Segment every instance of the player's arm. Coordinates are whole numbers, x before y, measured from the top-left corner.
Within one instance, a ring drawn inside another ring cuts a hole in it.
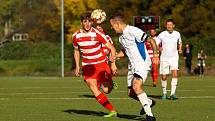
[[[80,52],[78,48],[74,48],[74,56],[76,67],[75,74],[76,76],[80,76]]]
[[[118,52],[117,51],[116,58],[121,58],[125,56],[124,52],[122,50]]]
[[[182,51],[182,42],[183,41],[179,42],[178,47],[178,51],[181,55]]]
[[[181,55],[182,51],[183,53],[182,48],[182,40],[180,34],[179,32],[179,34],[178,47],[178,51]]]
[[[159,54],[158,56],[159,51],[156,43],[154,39],[150,37],[147,39],[148,43],[149,41],[153,50],[153,55],[154,53],[153,58],[153,62],[154,64],[158,64],[159,62],[159,58],[158,60]]]
[[[111,51],[111,55],[109,59],[110,59],[111,62],[115,62],[116,56],[116,50],[112,44],[108,41],[107,42],[105,45],[107,48],[108,49]]]

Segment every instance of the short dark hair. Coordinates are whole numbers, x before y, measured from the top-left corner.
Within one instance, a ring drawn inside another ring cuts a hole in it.
[[[171,19],[167,19],[166,22],[166,23],[169,22],[173,22],[171,23],[175,24],[174,20],[170,18]]]
[[[111,19],[118,22],[123,22],[124,24],[124,19],[122,15],[120,14],[115,14],[114,16],[113,14],[110,18],[111,21]]]
[[[88,12],[83,13],[81,16],[81,21],[86,20],[84,19],[91,20],[91,12],[88,11]]]

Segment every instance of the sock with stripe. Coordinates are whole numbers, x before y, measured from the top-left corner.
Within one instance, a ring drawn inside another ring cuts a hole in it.
[[[144,109],[144,110],[148,116],[153,116],[150,105],[149,104],[149,100],[146,94],[147,93],[142,93],[137,96],[139,98],[140,102]]]
[[[114,110],[113,109],[113,106],[111,105],[108,99],[105,95],[106,94],[100,93],[96,98],[97,101],[104,107],[110,111]]]
[[[161,80],[161,82],[163,93],[165,96],[167,93],[167,89],[166,91],[167,85],[167,81],[165,80]]]

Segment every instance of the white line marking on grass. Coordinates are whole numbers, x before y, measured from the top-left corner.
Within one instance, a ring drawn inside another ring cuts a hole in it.
[[[51,93],[47,92],[49,93],[43,92],[37,92],[33,93],[35,92],[31,93],[27,93],[29,92],[24,93],[20,92],[21,93],[0,93],[0,95],[56,95],[71,94],[92,94],[88,92],[90,91],[83,91],[81,92],[55,92]],[[128,91],[116,91],[113,93],[119,93],[126,92]]]
[[[95,98],[24,98],[27,100],[95,100]],[[215,97],[215,96],[194,96],[190,97],[178,97],[180,100],[180,98],[183,99],[214,99]],[[132,98],[110,98],[108,99],[115,100],[129,100]]]
[[[29,77],[25,76],[27,77],[2,77],[2,79],[15,79],[19,80],[24,79],[40,79],[49,80],[53,80],[62,79],[59,77]]]
[[[24,99],[31,100],[95,100],[95,98],[26,98]],[[127,100],[132,98],[110,98],[108,99],[117,100]]]
[[[9,98],[0,98],[0,100],[9,100]]]
[[[184,92],[190,92],[201,91],[205,91],[203,90],[179,90],[181,89],[177,90],[177,91],[181,92],[179,91]],[[167,90],[169,92],[172,90]]]
[[[74,89],[75,88],[75,89],[79,88],[77,89],[81,88],[79,89],[85,88],[87,87],[18,87],[20,88],[0,88],[0,90],[5,90],[12,89],[10,90],[24,89]]]
[[[185,99],[214,99],[215,97],[215,96],[194,96],[190,97],[179,97],[180,100],[180,98]]]

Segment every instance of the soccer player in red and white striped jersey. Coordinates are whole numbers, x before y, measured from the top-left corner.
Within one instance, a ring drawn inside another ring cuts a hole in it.
[[[104,116],[105,117],[112,117],[117,115],[117,113],[115,109],[109,101],[105,94],[101,92],[100,91],[97,86],[97,81],[101,81],[101,83],[106,87],[102,89],[104,92],[109,93],[112,87],[112,83],[110,79],[109,79],[111,76],[111,72],[107,62],[106,55],[103,50],[101,45],[104,44],[107,48],[111,50],[111,57],[108,59],[113,62],[115,61],[115,57],[116,51],[112,44],[109,42],[104,34],[100,32],[96,29],[92,27],[91,13],[87,12],[81,16],[82,29],[73,34],[74,55],[75,60],[76,64],[76,73],[75,71],[76,76],[79,76],[80,68],[79,64],[80,60],[80,56],[81,56],[82,62],[82,68],[84,79],[87,85],[90,89],[96,98],[97,101],[107,109],[111,112],[109,114]]]
[[[153,80],[153,86],[156,87],[157,83],[159,73],[158,75],[158,65],[153,63],[152,62],[151,69],[151,76]],[[147,51],[148,51],[149,56],[152,61],[153,59],[153,52],[154,54],[153,49],[150,43],[151,42],[146,41],[145,43]],[[149,31],[150,37],[152,37],[155,41],[158,47],[159,47],[157,43],[158,43],[157,40],[156,34],[156,30],[154,29],[150,29]]]

